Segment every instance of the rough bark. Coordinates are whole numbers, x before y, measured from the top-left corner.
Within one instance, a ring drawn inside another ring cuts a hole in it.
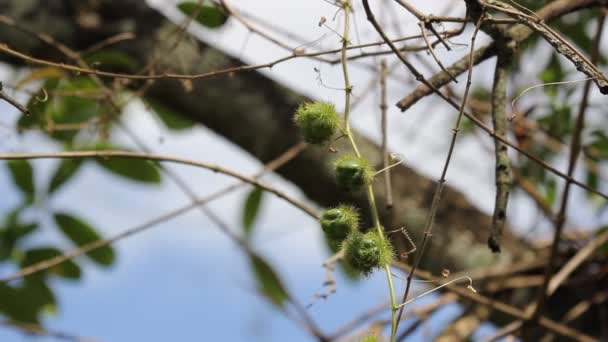
[[[108,1],[57,0],[35,1],[18,1],[0,0],[0,12],[12,17],[22,25],[38,32],[43,32],[75,49],[84,49],[112,35],[125,31],[135,32],[137,39],[114,46],[129,54],[143,67],[157,52],[163,56],[159,70],[199,73],[242,64],[240,61],[202,43],[186,39],[172,53],[167,52],[169,42],[163,42],[161,37],[174,28],[173,24],[139,0]],[[187,92],[178,80],[160,80],[153,83],[147,95],[213,130],[263,162],[268,161],[300,140],[301,136],[292,121],[293,110],[307,98],[282,86],[259,72],[244,72],[227,76],[193,81],[192,91]],[[485,245],[491,219],[472,205],[461,193],[447,187],[437,214],[437,228],[430,247],[423,259],[422,267],[436,271],[445,268],[459,270],[491,263],[496,261]],[[393,169],[394,206],[392,210],[385,209],[385,197],[381,186],[376,186],[383,224],[391,228],[398,228],[405,225],[416,241],[420,233],[436,183],[406,167],[401,166]],[[334,156],[324,148],[313,146],[280,170],[279,174],[302,189],[310,199],[323,206],[333,205],[340,202],[354,201],[362,208],[368,208],[363,194],[348,195],[336,187],[329,165]],[[59,52],[31,36],[3,26],[0,32],[0,41],[19,51],[58,62],[71,62]],[[509,259],[520,258],[529,251],[507,231],[503,239],[503,257]],[[379,149],[376,144],[359,136],[361,151],[377,165],[381,165]],[[0,59],[15,65],[23,65],[23,61],[0,55]],[[93,15],[97,19],[98,25],[86,25],[82,18]]]

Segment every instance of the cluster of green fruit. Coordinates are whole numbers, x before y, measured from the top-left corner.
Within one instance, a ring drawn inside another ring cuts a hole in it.
[[[371,229],[367,232],[361,232],[359,225],[359,214],[353,206],[347,205],[341,205],[337,207],[325,210],[320,219],[321,226],[331,245],[343,249],[345,261],[354,269],[366,275],[370,274],[373,269],[383,267],[391,262],[394,254],[391,244],[376,229]],[[321,102],[314,102],[301,104],[295,113],[294,120],[301,129],[305,140],[310,143],[317,144],[328,142],[340,129],[342,121],[333,104]],[[337,184],[342,188],[348,191],[357,191],[372,181],[374,173],[366,159],[353,155],[342,155],[334,163],[334,168]]]

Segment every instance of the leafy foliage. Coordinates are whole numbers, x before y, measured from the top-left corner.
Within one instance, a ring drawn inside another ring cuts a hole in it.
[[[101,167],[115,175],[126,178],[133,181],[152,184],[157,184],[161,182],[161,177],[158,166],[154,162],[141,159],[118,158],[112,157],[110,158],[95,158],[95,162]],[[100,143],[94,146],[94,149],[99,150],[125,150],[106,143]]]
[[[242,223],[245,234],[248,238],[251,235],[254,224],[259,212],[262,203],[263,195],[263,190],[258,187],[254,187],[249,193],[246,198],[243,209],[242,219]]]
[[[33,169],[29,162],[25,160],[10,160],[7,164],[9,170],[13,181],[16,186],[20,189],[24,196],[27,203],[33,202],[35,189],[34,184],[34,180]]]
[[[103,239],[91,225],[80,219],[72,215],[65,213],[55,213],[54,218],[55,222],[64,235],[72,241],[75,245],[80,246]],[[104,266],[108,266],[114,263],[115,258],[115,254],[111,246],[105,246],[86,253],[87,256],[98,264]]]
[[[60,162],[51,179],[49,183],[48,190],[49,194],[54,192],[74,176],[75,174],[80,168],[83,163],[83,159],[65,159]]]
[[[192,1],[182,2],[178,4],[178,8],[187,16],[193,16],[196,21],[204,26],[211,28],[218,28],[224,25],[228,19],[228,17],[222,8],[211,1],[205,0],[201,6],[196,2]]]
[[[144,101],[147,106],[156,114],[166,127],[172,130],[182,130],[190,128],[194,125],[193,121],[174,111],[159,101],[152,98],[146,98]]]
[[[249,257],[252,271],[253,271],[257,281],[260,292],[273,304],[278,307],[283,307],[288,299],[288,294],[278,275],[266,261],[258,255],[251,253]]]

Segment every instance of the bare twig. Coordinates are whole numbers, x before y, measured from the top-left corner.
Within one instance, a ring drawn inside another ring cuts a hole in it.
[[[43,327],[37,324],[30,323],[24,322],[18,322],[0,321],[0,325],[7,328],[16,329],[20,331],[25,334],[29,335],[44,336],[59,340],[75,342],[99,342],[99,340],[91,338],[77,336],[72,334],[54,330],[50,330]]]
[[[501,328],[497,331],[491,336],[484,340],[486,342],[492,342],[497,341],[502,338],[506,336],[511,334],[520,329],[523,323],[521,320],[515,320]]]
[[[26,115],[30,115],[30,111],[25,107],[8,95],[4,92],[2,82],[0,82],[0,99],[5,101],[10,104],[21,112]]]
[[[536,12],[536,16],[546,22],[580,9],[598,6],[604,3],[604,0],[557,0],[548,4]],[[428,80],[433,87],[429,87],[425,84],[418,87],[411,93],[404,97],[396,104],[403,112],[424,97],[434,93],[434,88],[439,88],[449,83],[451,79],[447,73],[440,71]],[[521,43],[530,37],[535,31],[522,24],[512,26],[507,32],[508,36],[512,38],[515,43]],[[497,51],[495,43],[491,43],[476,50],[474,54],[474,64],[476,65],[496,55]],[[447,68],[453,76],[457,76],[468,70],[468,56],[464,56]]]
[[[529,318],[523,310],[488,297],[473,292],[461,286],[447,286],[444,288],[456,294],[461,297],[489,307],[502,313],[521,320],[529,320]],[[552,320],[543,316],[539,316],[538,322],[541,326],[554,332],[560,335],[565,336],[578,341],[593,342],[598,342],[596,338],[587,335],[558,322]],[[401,263],[394,263],[393,266],[408,272],[412,272],[417,278],[428,280],[435,280],[436,278],[429,272],[418,269],[413,272],[412,267]]]
[[[422,35],[428,50],[435,61],[444,72],[447,73],[454,83],[458,83],[458,82],[455,77],[451,74],[449,70],[447,70],[443,64],[436,55],[433,47],[430,43],[427,36],[425,24],[423,22],[419,22],[418,24],[420,28]]]
[[[532,16],[525,14],[511,6],[503,2],[499,2],[494,0],[485,0],[486,6],[496,9],[511,16],[532,29],[546,40],[556,51],[564,56],[572,62],[577,69],[589,77],[593,79],[602,94],[608,94],[608,80],[604,74],[595,66],[595,62],[589,60],[572,45],[554,30],[544,23],[536,16]]]
[[[512,148],[552,173],[560,177],[568,180],[572,183],[592,193],[594,193],[604,198],[608,199],[608,195],[585,184],[585,183],[578,181],[571,176],[557,169],[546,162],[536,157],[529,152],[504,138],[496,135],[492,129],[485,125],[483,121],[466,111],[462,113],[475,124],[491,136]],[[363,0],[364,8],[366,12],[368,19],[379,34],[408,69],[415,77],[415,79],[422,83],[451,106],[459,110],[462,107],[440,91],[434,84],[429,81],[409,62],[405,58],[390,40],[377,22],[368,4],[368,0]],[[475,62],[476,53],[472,53],[472,60]],[[566,10],[572,7],[565,6]],[[565,9],[560,7],[561,11]]]
[[[221,76],[239,72],[245,72],[269,68],[292,59],[308,57],[311,58],[328,54],[333,54],[341,52],[341,48],[318,52],[304,53],[295,52],[284,57],[276,59],[270,62],[254,65],[247,65],[237,66],[219,70],[196,74],[190,74],[166,73],[148,75],[142,74],[133,74],[110,72],[64,63],[59,63],[37,58],[13,49],[5,44],[0,44],[0,51],[33,64],[56,67],[60,69],[66,70],[82,74],[95,75],[102,77],[135,80],[156,80],[167,79],[190,80],[202,79]],[[386,43],[382,41],[357,45],[349,45],[346,50],[359,49],[365,47],[384,45]],[[421,35],[415,35],[392,40],[395,42],[421,38]]]
[[[454,128],[446,160],[432,200],[421,241],[418,245],[419,249],[413,264],[413,271],[415,271],[422,259],[426,245],[432,233],[436,211],[439,205],[448,169],[450,163],[456,140],[460,127],[460,125],[464,112],[471,84],[473,65],[473,54],[476,36],[483,21],[483,17],[480,17],[477,23],[471,39],[471,46],[469,64],[469,70],[465,87],[465,91]],[[407,302],[407,298],[410,290],[413,278],[414,272],[409,272],[403,297],[401,303]],[[403,312],[403,307],[401,307],[398,316],[398,322]]]
[[[573,256],[551,279],[547,288],[547,295],[551,296],[557,289],[568,277],[572,272],[594,253],[597,248],[608,242],[608,231],[605,231],[590,241]]]
[[[555,265],[557,258],[561,236],[566,219],[566,214],[572,181],[567,181],[562,194],[560,208],[556,217],[555,230],[549,258],[545,271],[545,279],[538,292],[536,304],[528,307],[528,311],[531,311],[531,317],[536,318],[540,315],[544,304],[548,295],[547,291]],[[588,98],[590,90],[591,82],[587,81],[585,84],[578,114],[572,136],[572,140],[570,148],[570,152],[567,175],[571,178],[574,173],[579,155],[581,150],[581,138],[585,123],[585,116],[588,105]],[[598,23],[598,28],[595,36],[591,60],[595,64],[599,59],[599,47],[601,40],[605,19],[605,12],[602,10]]]
[[[12,275],[0,278],[0,283],[4,283],[25,277],[30,275],[50,268],[104,246],[110,245],[116,242],[146,230],[157,224],[164,222],[191,210],[206,204],[237,189],[246,183],[240,182],[229,186],[210,195],[201,199],[196,199],[189,204],[157,217],[127,230],[108,239],[95,241],[80,247],[62,255],[34,264],[24,268]],[[297,156],[306,145],[302,143],[300,143],[287,151],[277,158],[270,162],[265,166],[263,171],[250,178],[256,180],[262,176],[266,172],[275,170]]]
[[[380,64],[381,68],[380,73],[380,93],[381,127],[382,141],[381,146],[383,158],[383,168],[385,169],[384,178],[386,197],[386,204],[387,208],[392,208],[393,204],[392,188],[391,183],[391,174],[389,166],[388,139],[388,121],[387,112],[388,108],[387,103],[387,97],[386,80],[388,72],[387,67],[386,60],[383,59]]]
[[[211,171],[229,176],[258,187],[273,194],[298,208],[313,218],[318,219],[318,214],[312,209],[282,191],[278,190],[271,186],[263,184],[256,180],[236,172],[214,164],[197,161],[190,159],[166,155],[153,154],[149,153],[113,150],[98,150],[94,151],[76,151],[48,153],[4,153],[0,154],[0,160],[37,159],[56,159],[79,158],[88,158],[92,157],[99,158],[121,158],[171,162],[181,164],[207,169]]]
[[[568,323],[573,321],[589,310],[592,306],[601,304],[608,300],[608,292],[604,292],[596,293],[592,298],[586,299],[578,303],[572,307],[568,311],[564,316],[562,323]],[[541,340],[541,342],[549,342],[553,341],[555,337],[555,333],[547,333]]]
[[[340,249],[340,251],[328,258],[323,264],[323,266],[326,270],[326,275],[325,279],[323,283],[324,291],[316,293],[311,301],[306,307],[307,309],[313,306],[318,300],[322,299],[326,299],[330,296],[336,292],[337,288],[335,278],[335,264],[341,260],[344,256],[344,251]]]

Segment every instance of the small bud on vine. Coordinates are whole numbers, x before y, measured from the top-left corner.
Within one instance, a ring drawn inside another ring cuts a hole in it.
[[[295,113],[294,120],[301,129],[306,142],[317,144],[328,141],[336,132],[340,125],[341,119],[339,115],[336,111],[334,105],[330,103],[320,102],[314,102],[312,103],[304,103],[299,106]]]
[[[367,160],[351,155],[344,155],[335,161],[335,165],[336,180],[339,186],[348,190],[359,190],[362,186],[370,183],[373,177],[373,172]]]
[[[320,219],[321,226],[328,239],[341,242],[352,232],[358,230],[359,216],[357,210],[353,207],[349,205],[341,205],[337,207],[325,210]]]
[[[351,233],[344,243],[345,261],[356,270],[365,275],[369,275],[374,268],[379,268],[391,263],[394,257],[393,248],[389,241],[383,238],[375,230],[364,233],[356,232]]]

